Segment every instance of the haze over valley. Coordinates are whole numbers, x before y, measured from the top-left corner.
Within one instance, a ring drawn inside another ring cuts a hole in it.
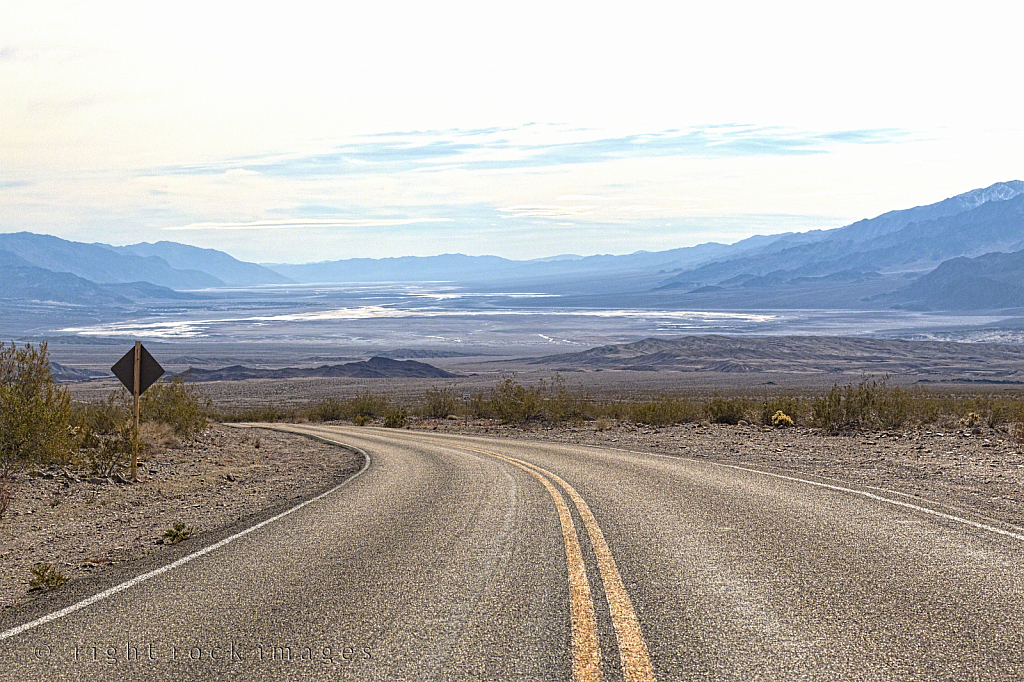
[[[0,293],[6,309],[5,334],[15,340],[49,341],[56,362],[103,370],[106,346],[138,338],[165,346],[171,369],[227,367],[236,363],[260,367],[312,366],[321,360],[365,360],[374,356],[443,358],[443,364],[507,357],[536,357],[642,340],[709,334],[731,336],[820,335],[1019,344],[1024,335],[1024,182],[1011,181],[977,189],[925,206],[896,210],[837,229],[755,236],[732,244],[710,243],[667,251],[584,257],[574,255],[523,261],[491,256],[458,255],[330,260],[299,265],[242,262],[223,252],[170,242],[116,246],[80,243],[28,232],[0,234]]]

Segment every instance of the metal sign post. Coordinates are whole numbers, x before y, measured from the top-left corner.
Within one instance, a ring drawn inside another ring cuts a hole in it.
[[[124,355],[111,369],[112,371],[127,389],[132,391],[134,408],[133,451],[131,467],[131,477],[133,481],[137,481],[137,470],[139,443],[140,395],[164,374],[164,370],[142,345],[140,341],[136,341],[133,349]]]

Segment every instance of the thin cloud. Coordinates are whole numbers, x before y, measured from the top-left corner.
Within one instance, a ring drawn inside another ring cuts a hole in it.
[[[558,206],[530,205],[521,205],[499,208],[498,210],[503,213],[516,217],[570,218],[586,215],[599,207],[595,206],[568,207]]]
[[[570,129],[563,126],[524,126],[519,128],[400,132],[352,138],[316,154],[236,159],[214,164],[153,168],[143,175],[210,175],[241,167],[271,177],[310,179],[350,175],[437,172],[455,169],[473,171],[525,171],[532,168],[608,162],[613,160],[672,157],[691,158],[718,158],[825,154],[841,145],[872,145],[902,142],[917,139],[912,132],[894,128],[814,132],[759,126],[729,124],[621,135],[595,130]]]
[[[450,222],[448,218],[424,218],[378,219],[370,218],[366,219],[306,219],[239,222],[209,222],[193,223],[186,225],[161,228],[168,231],[211,230],[272,230],[310,228],[399,226],[422,223],[431,223]]]

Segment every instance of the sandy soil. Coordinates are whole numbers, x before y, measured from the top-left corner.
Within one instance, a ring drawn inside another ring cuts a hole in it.
[[[261,430],[247,432],[215,424],[195,442],[151,458],[140,467],[141,483],[121,484],[91,479],[89,473],[54,469],[19,476],[16,499],[0,524],[0,606],[9,607],[33,598],[29,588],[30,568],[38,562],[50,562],[71,579],[160,550],[163,533],[178,521],[194,528],[196,533],[215,530],[287,500],[304,497],[337,482],[360,468],[359,458],[342,449],[296,436]],[[863,487],[879,488],[989,522],[1024,527],[1024,448],[999,431],[976,429],[941,432],[911,431],[834,436],[803,428],[766,430],[760,427],[700,424],[655,428],[627,424],[591,423],[569,427],[510,427],[487,421],[414,420],[413,429],[597,445],[747,465]]]
[[[250,431],[214,425],[193,442],[140,461],[138,484],[120,484],[95,477],[86,470],[52,468],[18,475],[14,500],[0,524],[0,608],[9,607],[32,597],[29,586],[31,567],[40,562],[53,563],[70,580],[162,549],[163,534],[176,523],[185,523],[196,535],[222,527],[291,499],[306,497],[343,479],[362,467],[362,459],[346,450],[299,436],[264,430]]]

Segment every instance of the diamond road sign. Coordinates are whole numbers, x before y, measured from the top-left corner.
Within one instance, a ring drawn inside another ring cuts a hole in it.
[[[141,354],[140,361],[139,394],[143,393],[164,374],[164,370],[141,344],[139,348]],[[135,349],[131,348],[111,369],[116,377],[123,383],[130,392],[134,392]]]

